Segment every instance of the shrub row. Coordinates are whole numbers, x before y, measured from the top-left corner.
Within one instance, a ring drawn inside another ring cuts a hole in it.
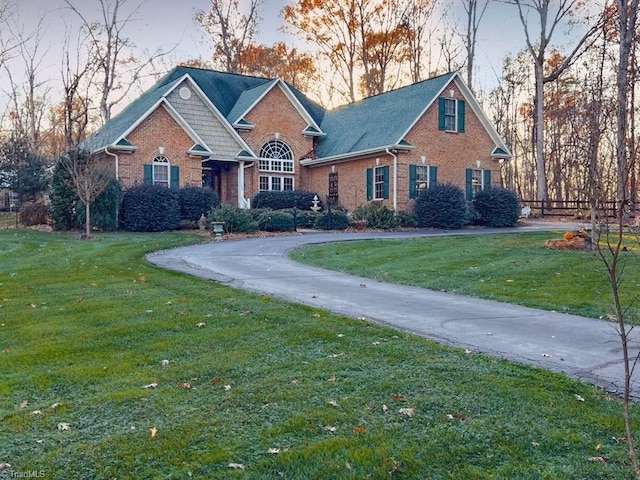
[[[485,225],[491,227],[507,227],[516,225],[519,215],[520,200],[515,192],[501,187],[493,187],[485,189],[477,193],[472,202],[467,203],[464,193],[461,188],[453,184],[440,184],[430,188],[418,197],[415,203],[415,212],[418,226],[451,229],[460,229],[466,224],[472,224]]]
[[[295,208],[299,210],[310,210],[313,205],[313,200],[317,193],[306,191],[296,190],[294,191],[268,191],[260,192],[254,196],[252,203],[253,208],[260,209],[282,210]],[[322,207],[321,201],[318,205]]]

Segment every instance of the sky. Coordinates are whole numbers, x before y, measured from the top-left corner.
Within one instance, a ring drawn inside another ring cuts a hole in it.
[[[190,59],[208,59],[211,54],[211,45],[193,19],[197,10],[209,10],[210,0],[141,0],[126,0],[124,11],[128,12],[139,4],[138,11],[125,33],[141,51],[174,50],[166,60],[169,68],[180,61]],[[493,0],[490,4],[479,27],[476,58],[477,70],[475,74],[478,89],[487,91],[495,85],[495,77],[499,74],[504,56],[516,53],[524,47],[523,29],[517,14],[517,7]],[[26,33],[33,30],[39,19],[43,19],[48,49],[42,64],[42,70],[51,72],[51,78],[59,77],[60,61],[65,29],[78,30],[78,19],[62,0],[4,0],[11,3],[17,20]],[[258,39],[259,43],[270,45],[277,41],[295,42],[300,47],[300,40],[285,34],[280,30],[283,22],[280,12],[288,0],[266,0]],[[98,0],[70,0],[89,18],[96,18]],[[441,0],[450,4],[451,14],[463,19],[464,11],[460,0]],[[0,88],[5,88],[2,77],[0,72]],[[241,7],[246,4],[250,0],[240,0]]]

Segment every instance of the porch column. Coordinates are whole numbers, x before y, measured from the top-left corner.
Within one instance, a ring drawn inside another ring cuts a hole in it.
[[[240,160],[238,164],[238,206],[242,208],[248,208],[247,202],[244,197],[245,183],[245,174],[244,170],[245,166],[245,161]]]

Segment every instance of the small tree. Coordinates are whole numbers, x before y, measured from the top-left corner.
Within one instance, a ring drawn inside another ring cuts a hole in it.
[[[44,157],[38,156],[31,151],[26,140],[22,138],[10,138],[0,149],[0,187],[8,188],[18,195],[18,200],[20,204],[36,199],[39,195],[47,191],[49,183],[49,175],[47,171],[47,163]]]
[[[58,161],[61,167],[67,172],[69,185],[72,187],[80,201],[85,205],[85,232],[86,238],[90,238],[91,232],[91,220],[90,209],[95,200],[114,177],[113,171],[108,164],[96,156],[92,155],[87,151],[75,149],[60,157]]]

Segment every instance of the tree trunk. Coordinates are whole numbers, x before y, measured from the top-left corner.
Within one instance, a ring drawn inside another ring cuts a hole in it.
[[[85,234],[87,239],[89,239],[91,235],[91,231],[90,210],[90,203],[87,201],[85,201]]]
[[[544,155],[544,92],[543,69],[542,62],[536,61],[534,66],[535,80],[535,97],[534,102],[535,106],[534,117],[534,143],[536,171],[536,201],[546,203],[547,199],[547,192],[546,177]]]

